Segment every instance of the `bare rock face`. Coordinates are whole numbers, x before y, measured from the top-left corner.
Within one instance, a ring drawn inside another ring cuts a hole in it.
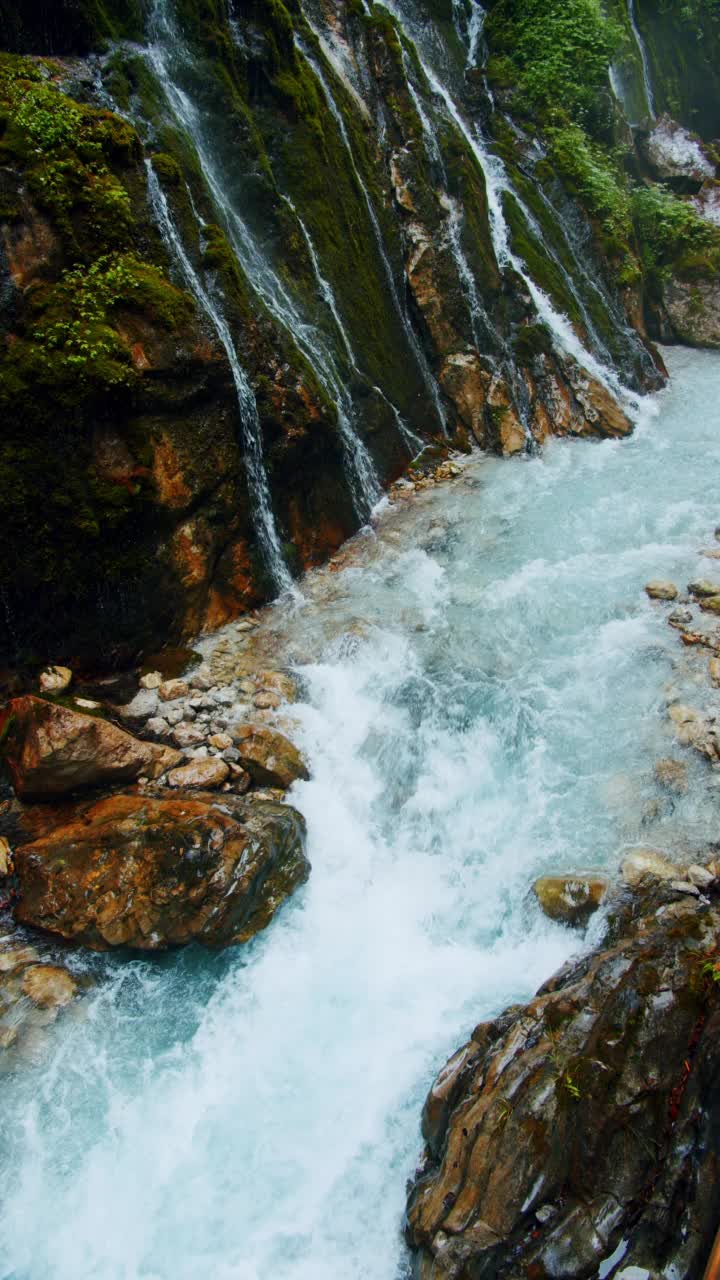
[[[246,770],[258,786],[285,789],[298,779],[307,779],[309,775],[304,760],[295,745],[280,732],[265,726],[243,723],[232,727],[230,731],[239,752],[239,764]]]
[[[215,798],[207,794],[194,797],[153,798],[120,794],[77,809],[69,822],[15,850],[15,867],[21,893],[15,916],[21,922],[99,951],[119,946],[160,951],[195,940],[213,948],[244,941],[266,926],[281,903],[310,873],[304,850],[304,825],[301,816],[287,805],[248,804],[235,797]]]
[[[639,905],[621,907],[608,946],[593,955],[569,962],[526,1006],[513,1006],[493,1022],[481,1024],[442,1071],[428,1097],[422,1119],[427,1158],[409,1193],[407,1239],[417,1254],[420,1280],[524,1280],[529,1277],[575,1280],[597,1276],[599,1265],[623,1240],[629,1242],[622,1266],[644,1268],[650,1274],[701,1276],[720,1215],[720,1183],[715,1175],[720,1123],[716,1083],[720,1062],[720,996],[708,955],[716,955],[720,915],[718,900],[700,908],[693,897],[678,898],[669,887],[656,884]]]
[[[106,720],[81,713],[62,705],[31,696],[25,696],[11,701],[0,717],[0,737],[5,733],[5,758],[16,794],[23,800],[43,800],[106,784],[133,780],[141,775],[155,777],[182,760],[180,754],[165,747],[139,740]]]
[[[689,281],[673,278],[664,283],[663,290],[663,304],[677,339],[692,346],[715,349],[720,347],[720,282],[712,279]]]

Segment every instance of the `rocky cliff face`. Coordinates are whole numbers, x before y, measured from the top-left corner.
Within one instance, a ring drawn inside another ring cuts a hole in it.
[[[4,56],[0,62],[0,404],[5,425],[0,450],[0,490],[10,557],[3,565],[1,663],[68,657],[93,666],[119,664],[161,643],[217,625],[271,595],[304,568],[323,559],[364,520],[380,491],[429,439],[518,453],[552,432],[616,436],[630,430],[615,378],[641,391],[662,380],[644,334],[647,321],[656,336],[715,341],[712,325],[696,326],[696,297],[714,298],[720,234],[681,196],[647,174],[608,86],[608,69],[618,37],[594,11],[588,36],[579,0],[565,23],[554,0],[523,7],[501,0],[484,15],[475,1],[418,5],[234,0],[67,0],[26,14],[0,4]]]

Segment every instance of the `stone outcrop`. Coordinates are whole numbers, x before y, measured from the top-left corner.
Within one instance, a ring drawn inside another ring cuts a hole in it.
[[[597,1276],[600,1264],[624,1241],[623,1266],[646,1268],[640,1274],[700,1275],[714,1236],[720,1211],[720,1186],[716,1174],[720,1116],[715,1083],[720,1066],[720,1009],[718,953],[720,910],[716,896],[701,903],[656,882],[638,901],[617,908],[608,940],[597,953],[568,963],[526,1006],[512,1007],[492,1022],[481,1024],[439,1075],[422,1113],[427,1156],[409,1194],[406,1238],[418,1254],[418,1275],[424,1280],[518,1280],[531,1276],[576,1280]]]
[[[265,927],[285,898],[306,878],[310,870],[304,851],[304,825],[301,816],[289,806],[199,794],[191,797],[156,798],[121,794],[76,809],[69,819],[15,850],[15,870],[20,893],[15,917],[23,923],[96,950],[125,947],[156,951],[196,941],[213,948],[243,942]]]
[[[154,779],[183,758],[170,748],[142,741],[102,718],[81,713],[67,706],[31,696],[11,700],[0,716],[0,733],[5,737],[4,756],[17,796],[25,800],[45,800],[91,788],[130,781],[143,775]]]
[[[663,287],[662,302],[677,340],[696,346],[716,349],[720,347],[720,283],[717,279],[688,281],[677,278],[673,278],[666,281]]]

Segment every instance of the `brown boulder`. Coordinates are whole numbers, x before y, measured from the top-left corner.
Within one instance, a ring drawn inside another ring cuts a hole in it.
[[[31,696],[25,696],[11,701],[0,717],[0,740],[6,731],[5,758],[16,794],[24,800],[40,800],[107,784],[132,780],[142,775],[155,778],[181,760],[180,754],[166,747],[141,741],[104,719],[84,714],[62,705]]]
[[[258,786],[287,789],[298,779],[307,779],[309,775],[303,757],[291,741],[278,731],[264,726],[243,723],[231,727],[230,732],[239,752],[239,764],[246,770]]]
[[[245,941],[267,924],[282,901],[310,873],[304,850],[304,821],[289,805],[249,805],[235,796],[153,798],[119,794],[91,805],[78,806],[68,823],[16,849],[16,869],[21,893],[15,916],[22,922],[99,951],[119,946],[159,951],[195,940],[213,948]]]
[[[514,1006],[492,1022],[478,1025],[468,1043],[451,1059],[431,1091],[422,1116],[427,1158],[409,1193],[407,1239],[418,1254],[418,1280],[518,1280],[523,1276],[583,1280],[605,1273],[600,1265],[625,1241],[624,1266],[645,1268],[644,1275],[700,1276],[720,1217],[720,1185],[715,1174],[720,1113],[716,1082],[720,1064],[720,1008],[718,990],[704,958],[716,954],[720,909],[717,902],[699,911],[696,898],[677,899],[670,888],[658,886],[643,900],[640,919],[634,918],[638,903],[623,907],[602,950],[569,962],[526,1006]]]

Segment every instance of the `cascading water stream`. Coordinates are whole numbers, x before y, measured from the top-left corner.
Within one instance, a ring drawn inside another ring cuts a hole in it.
[[[312,873],[307,884],[254,943],[217,955],[193,948],[161,958],[95,957],[63,949],[62,961],[99,980],[3,1080],[2,1142],[3,1230],[1,1280],[409,1280],[401,1232],[405,1185],[421,1153],[420,1111],[430,1081],[475,1025],[531,992],[584,943],[581,936],[544,919],[528,892],[535,875],[590,867],[613,874],[628,843],[691,849],[717,836],[717,789],[706,763],[687,752],[689,793],[668,798],[655,781],[653,764],[674,748],[666,712],[667,682],[684,702],[683,650],[663,611],[645,599],[643,583],[659,574],[683,583],[698,572],[698,554],[717,522],[716,496],[706,477],[720,462],[720,358],[714,353],[668,351],[673,384],[657,398],[658,416],[625,441],[583,446],[557,439],[532,459],[473,458],[455,484],[425,490],[354,542],[346,571],[309,574],[303,610],[281,603],[265,611],[257,641],[262,664],[300,661],[301,699],[281,714],[293,717],[313,775],[289,796],[306,816]]]
[[[654,120],[656,116],[656,111],[652,86],[649,60],[644,40],[638,24],[635,6],[635,0],[627,0],[628,16],[637,48],[641,63],[644,89],[649,115]]]
[[[296,46],[309,66],[322,90],[330,111],[335,121],[357,184],[362,194],[373,230],[378,252],[383,265],[393,303],[416,359],[417,364],[433,403],[444,434],[448,434],[447,418],[442,404],[439,389],[400,297],[385,246],[382,233],[370,194],[358,168],[342,114],[328,83],[316,60],[296,36]]]
[[[440,80],[422,53],[422,30],[416,29],[409,32],[413,37],[419,64],[432,91],[443,103],[449,118],[457,128],[474,157],[484,177],[488,202],[489,223],[495,256],[500,266],[510,267],[522,278],[538,314],[550,331],[557,349],[575,360],[619,399],[628,411],[636,412],[639,398],[622,385],[614,370],[601,362],[581,342],[567,317],[556,309],[550,298],[534,281],[522,259],[512,250],[509,229],[503,206],[503,196],[507,193],[519,201],[500,157],[487,150],[477,130],[468,126],[448,89]],[[408,35],[405,19],[397,0],[387,0],[386,7],[396,20],[407,39]]]
[[[338,425],[346,460],[349,485],[359,517],[365,520],[381,496],[381,487],[369,452],[354,428],[352,403],[334,363],[332,352],[320,331],[304,320],[289,292],[262,253],[249,227],[229,200],[213,153],[212,140],[207,137],[205,125],[195,105],[174,78],[175,64],[192,69],[192,57],[174,22],[169,0],[156,0],[150,22],[152,42],[145,51],[175,122],[193,142],[204,180],[232,247],[249,281],[273,317],[290,334],[313,368],[321,384],[335,406]]]
[[[240,363],[225,319],[202,283],[187,254],[170,212],[167,200],[150,161],[146,160],[148,190],[154,216],[172,260],[179,268],[186,285],[217,334],[228,359],[237,396],[244,443],[244,452],[256,529],[263,554],[276,586],[281,591],[296,591],[283,557],[281,545],[273,514],[271,496],[263,459],[261,427],[254,395]]]

